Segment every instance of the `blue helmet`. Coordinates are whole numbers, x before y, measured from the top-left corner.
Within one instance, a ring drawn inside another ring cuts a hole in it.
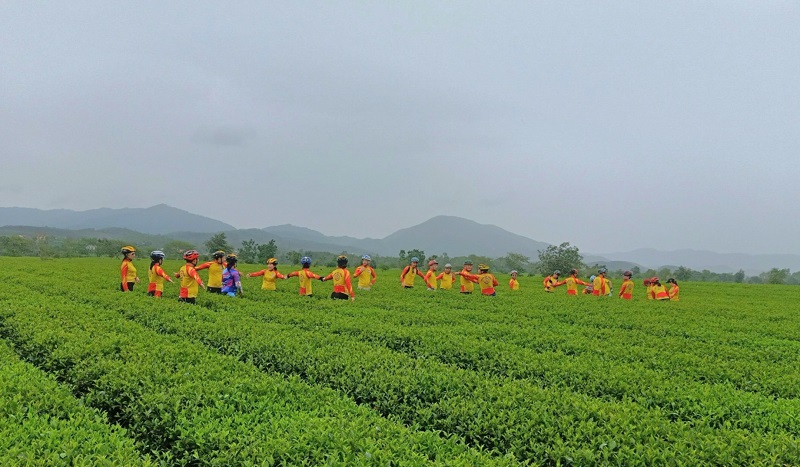
[[[362,258],[362,260],[366,260],[371,261],[371,259],[370,255],[363,255]]]
[[[417,257],[412,257],[410,261],[413,262],[419,262],[419,258]]]
[[[311,264],[311,258],[307,256],[303,256],[300,261],[302,265],[303,264]]]

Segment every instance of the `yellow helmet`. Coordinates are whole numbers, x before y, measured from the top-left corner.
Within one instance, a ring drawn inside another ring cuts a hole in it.
[[[481,263],[478,267],[479,270],[483,270],[488,271],[490,269],[488,265]]]
[[[124,255],[126,255],[133,252],[137,252],[136,251],[135,247],[129,245],[121,248],[121,253]]]
[[[267,259],[266,264],[278,264],[278,260],[276,258],[272,257],[272,258]]]

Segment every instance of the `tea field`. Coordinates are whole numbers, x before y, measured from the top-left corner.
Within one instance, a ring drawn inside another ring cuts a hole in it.
[[[0,465],[626,465],[799,465],[800,457],[800,288],[793,286],[681,283],[681,302],[645,301],[643,287],[637,283],[633,301],[588,296],[568,297],[565,290],[546,295],[538,277],[520,277],[522,290],[511,293],[502,274],[497,297],[466,296],[454,291],[401,290],[398,270],[380,270],[373,291],[357,291],[355,302],[329,300],[332,283],[314,283],[315,297],[299,297],[297,279],[279,281],[277,292],[262,291],[260,278],[244,279],[245,298],[199,294],[197,306],[177,303],[178,285],[166,284],[163,300],[146,296],[146,260],[135,261],[142,281],[131,294],[119,293],[119,260],[87,258],[44,261],[37,258],[0,258]],[[181,263],[166,261],[165,271],[176,272]],[[243,264],[243,273],[262,268]],[[314,272],[327,274],[330,268],[313,268]]]

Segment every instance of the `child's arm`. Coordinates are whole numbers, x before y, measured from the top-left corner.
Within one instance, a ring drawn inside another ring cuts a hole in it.
[[[197,270],[201,270],[209,268],[213,263],[214,262],[206,262],[195,267],[194,269]]]
[[[128,265],[124,264],[121,269],[121,279],[122,287],[124,291],[128,291],[127,279]]]
[[[155,273],[159,276],[162,277],[169,282],[173,282],[171,278],[160,266],[156,264],[154,268]]]
[[[370,267],[371,275],[372,275],[372,279],[370,283],[370,285],[374,285],[375,281],[376,283],[377,275],[374,269],[375,268]]]
[[[266,270],[261,270],[259,271],[247,274],[247,277],[251,277],[262,276],[265,274]]]

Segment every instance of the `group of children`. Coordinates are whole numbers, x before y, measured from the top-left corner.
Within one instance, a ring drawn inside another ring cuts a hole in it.
[[[612,284],[606,276],[608,272],[606,268],[600,268],[596,276],[594,275],[589,278],[589,282],[585,282],[578,278],[578,269],[571,269],[570,276],[559,282],[560,273],[559,269],[544,279],[543,285],[546,292],[554,292],[556,287],[567,285],[567,295],[578,295],[578,285],[584,285],[583,293],[598,296],[612,296],[613,292]],[[668,292],[666,286],[662,285],[658,277],[644,279],[643,284],[646,288],[646,296],[647,300],[670,301],[680,301],[680,291],[677,281],[673,278],[667,279],[667,284],[672,284]],[[622,299],[629,300],[633,298],[634,283],[631,279],[632,271],[624,271],[623,276],[623,281],[617,296]],[[514,275],[512,270],[512,282]]]
[[[231,296],[243,295],[241,276],[237,268],[238,256],[220,251],[213,252],[211,261],[198,265],[199,253],[195,250],[188,250],[182,255],[186,263],[174,277],[180,279],[179,301],[195,304],[199,288],[215,293]],[[406,289],[414,288],[416,276],[421,277],[429,290],[452,289],[458,275],[461,294],[472,294],[477,283],[483,296],[495,296],[499,282],[486,264],[478,264],[478,274],[473,273],[473,261],[466,260],[461,271],[453,273],[452,264],[445,264],[443,272],[438,274],[438,261],[433,259],[428,262],[428,270],[424,275],[419,269],[419,258],[412,257],[409,265],[402,270],[400,277],[400,286]],[[307,256],[300,258],[301,269],[284,275],[277,271],[277,258],[268,258],[265,269],[248,274],[247,277],[262,277],[262,290],[277,290],[277,279],[299,278],[299,293],[303,296],[313,296],[313,280],[334,282],[331,298],[355,300],[355,294],[350,273],[347,268],[348,258],[344,255],[337,257],[337,268],[326,276],[320,276],[310,271],[311,259]],[[583,293],[598,296],[611,296],[613,289],[605,268],[601,268],[596,276],[590,276],[590,282],[585,282],[578,278],[578,269],[572,269],[568,278],[559,281],[560,274],[558,270],[544,279],[543,284],[546,292],[554,292],[556,288],[566,284],[568,295],[578,295],[578,285],[585,286]],[[166,255],[160,251],[152,251],[150,257],[148,296],[162,297],[165,282],[174,282],[161,266]],[[121,251],[123,258],[121,266],[121,287],[122,292],[131,291],[139,280],[133,261],[137,250],[132,246],[124,246]],[[668,292],[656,277],[644,280],[647,291],[647,299],[679,301],[679,289],[676,280],[671,278],[666,282],[673,285]],[[357,289],[369,291],[378,278],[369,255],[364,255],[352,276],[358,278]],[[629,301],[633,296],[633,284],[630,271],[626,271],[618,296]],[[509,288],[513,291],[519,290],[518,272],[514,270],[510,275]],[[204,284],[197,270],[209,269],[208,284]]]

